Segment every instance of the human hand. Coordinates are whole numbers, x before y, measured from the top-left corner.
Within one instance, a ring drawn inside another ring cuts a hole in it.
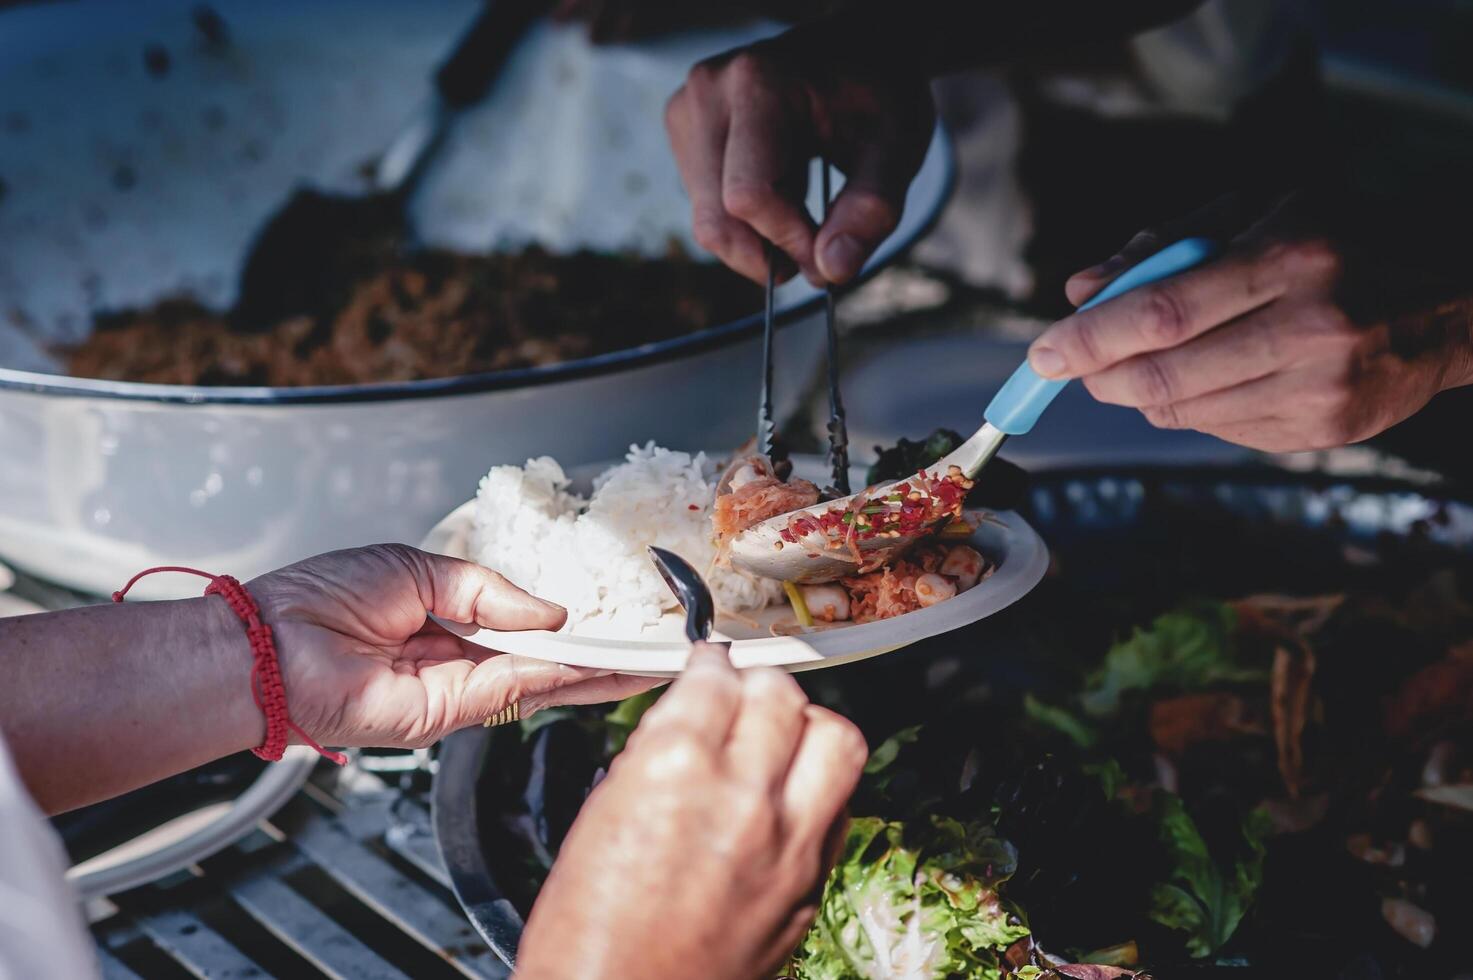
[[[527,594],[482,566],[397,545],[382,545],[324,554],[260,577],[248,585],[274,632],[293,722],[324,745],[414,747],[425,746],[462,727],[477,724],[518,699],[523,718],[544,706],[617,701],[654,686],[658,681],[504,655],[472,644],[431,621],[428,612],[448,622],[506,630],[557,629],[566,621],[566,610]]]
[[[1193,428],[1257,450],[1287,452],[1335,447],[1370,438],[1421,409],[1439,390],[1473,382],[1473,282],[1465,269],[1459,288],[1421,280],[1397,251],[1409,246],[1402,236],[1373,234],[1371,227],[1343,230],[1308,198],[1296,196],[1280,200],[1264,215],[1245,197],[1226,198],[1181,221],[1137,235],[1117,256],[1068,280],[1069,301],[1081,305],[1118,274],[1172,241],[1195,234],[1230,243],[1211,263],[1059,321],[1032,344],[1028,357],[1035,371],[1048,378],[1080,378],[1098,401],[1138,408],[1158,428]],[[1341,202],[1334,214],[1358,213]]]
[[[749,980],[773,975],[812,923],[824,879],[842,841],[843,811],[867,758],[864,738],[850,722],[808,702],[792,677],[773,669],[733,670],[722,646],[697,646],[684,673],[644,718],[575,821],[530,917],[521,944],[517,975],[522,980],[597,980],[603,978]]]
[[[871,253],[898,225],[908,185],[923,161],[936,117],[927,80],[920,74],[867,72],[838,65],[817,46],[799,42],[796,32],[697,63],[666,107],[666,128],[692,207],[692,226],[696,242],[741,274],[762,283],[768,270],[763,241],[770,241],[815,284],[844,282],[856,276]],[[820,154],[847,176],[821,228],[808,215],[804,202],[810,160]],[[790,278],[792,269],[781,268],[779,278]]]

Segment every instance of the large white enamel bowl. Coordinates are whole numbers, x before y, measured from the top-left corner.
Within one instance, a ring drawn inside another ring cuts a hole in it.
[[[547,368],[395,385],[311,389],[191,388],[102,382],[58,376],[45,342],[78,337],[93,310],[141,304],[184,289],[224,306],[253,231],[302,176],[337,187],[403,123],[426,94],[428,73],[476,11],[477,0],[409,4],[398,0],[216,1],[229,41],[213,43],[194,21],[195,0],[62,1],[0,13],[0,512],[0,557],[50,581],[105,594],[142,566],[177,562],[247,576],[323,550],[380,540],[415,540],[464,498],[488,466],[548,453],[569,464],[606,458],[631,442],[652,439],[667,445],[736,445],[752,432],[759,357],[757,316],[690,337]],[[615,49],[591,50],[577,29],[537,28],[514,55],[489,98],[460,124],[415,203],[417,226],[432,243],[470,250],[522,243],[663,251],[670,236],[688,240],[688,207],[664,142],[660,109],[693,60],[775,30],[762,25]],[[780,408],[789,408],[823,355],[819,296],[804,283],[783,287],[777,380]],[[938,130],[899,227],[870,268],[889,262],[928,228],[952,182],[949,143]],[[185,585],[162,577],[139,584],[145,596],[170,596]]]

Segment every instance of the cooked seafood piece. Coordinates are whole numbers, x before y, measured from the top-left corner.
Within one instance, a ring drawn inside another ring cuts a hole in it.
[[[819,500],[819,490],[812,482],[795,478],[785,482],[776,477],[770,460],[759,454],[739,458],[729,464],[719,484],[711,521],[719,546],[746,529],[771,517],[810,506]]]
[[[816,621],[829,622],[846,621],[850,619],[851,600],[849,595],[840,585],[833,583],[815,585],[803,585],[799,587],[811,617]]]
[[[863,575],[840,580],[850,593],[852,601],[852,620],[857,623],[871,622],[904,614],[921,608],[914,589],[915,578],[924,571],[909,561],[903,560],[894,565]]]
[[[942,602],[977,585],[992,570],[981,553],[968,545],[943,541],[954,528],[964,535],[973,529],[962,513],[964,495],[971,485],[958,471],[934,478],[923,472],[882,492],[857,495],[853,506],[840,507],[821,514],[795,513],[776,546],[808,546],[816,535],[826,539],[824,547],[854,548],[856,540],[877,536],[900,537],[942,529],[941,537],[921,542],[903,558],[882,567],[861,567],[858,574],[830,583],[789,586],[790,597],[802,623],[813,621],[814,627],[848,621],[863,623],[889,618]],[[812,482],[796,478],[785,481],[777,476],[773,463],[766,455],[747,453],[732,459],[718,480],[712,512],[712,524],[719,553],[735,535],[764,520],[806,508],[817,502],[821,493]]]
[[[971,587],[991,573],[993,568],[979,552],[965,545],[946,546],[928,543],[909,553],[906,558],[872,572],[843,579],[839,583],[850,596],[852,621],[862,623],[890,618],[944,601]]]
[[[954,545],[947,549],[946,557],[941,563],[938,570],[941,574],[955,579],[957,591],[965,591],[976,585],[980,580],[986,564],[981,554],[971,547],[964,545]]]
[[[958,590],[957,584],[953,580],[941,575],[933,573],[926,573],[917,577],[913,586],[920,606],[927,607],[955,596]]]

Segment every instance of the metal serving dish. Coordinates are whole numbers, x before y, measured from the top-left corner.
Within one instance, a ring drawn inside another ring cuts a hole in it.
[[[644,439],[677,446],[739,444],[751,433],[760,350],[757,315],[673,340],[543,368],[399,384],[291,389],[153,386],[57,376],[46,343],[79,339],[95,310],[141,306],[182,290],[227,306],[252,233],[302,177],[324,187],[345,186],[427,95],[429,73],[475,12],[477,0],[424,4],[377,0],[222,0],[205,8],[192,0],[72,1],[20,6],[0,14],[0,426],[0,556],[45,579],[104,594],[141,566],[180,562],[249,576],[319,551],[377,540],[413,540],[469,494],[489,465],[550,453],[568,465],[607,458]],[[526,37],[487,98],[453,133],[415,202],[415,225],[430,244],[471,251],[539,242],[555,250],[582,246],[662,252],[671,236],[688,241],[688,208],[664,140],[661,109],[694,60],[772,32],[774,25],[684,35],[631,47],[591,49],[580,30],[543,25]],[[801,281],[782,289],[777,389],[790,409],[822,353],[821,296]],[[872,262],[871,271],[892,260],[930,226],[950,191],[950,143],[938,128],[899,228]],[[162,578],[139,586],[149,596],[171,595],[182,585]]]
[[[1064,471],[1034,475],[1026,501],[1017,508],[1049,543],[1055,566],[1039,588],[1007,610],[977,625],[919,643],[900,654],[799,679],[821,698],[824,684],[840,684],[856,718],[883,719],[884,731],[867,731],[871,741],[930,718],[933,685],[961,685],[964,680],[1046,693],[1051,683],[1028,655],[1040,634],[1102,644],[1119,630],[1191,596],[1230,598],[1265,591],[1310,594],[1409,582],[1417,574],[1450,567],[1473,573],[1473,503],[1440,497],[1437,491],[1388,480],[1349,480],[1270,469],[1157,469]],[[535,860],[524,835],[505,826],[506,787],[495,777],[544,765],[550,772],[579,762],[553,741],[523,743],[516,730],[475,728],[459,732],[442,743],[433,795],[438,842],[459,899],[476,928],[509,964],[514,958],[522,921],[536,891],[524,869]],[[545,808],[558,841],[582,799],[549,783]],[[1235,969],[1224,974],[1242,980],[1269,973]],[[1335,967],[1323,961],[1313,975],[1335,975]],[[1357,950],[1337,948],[1350,961]]]

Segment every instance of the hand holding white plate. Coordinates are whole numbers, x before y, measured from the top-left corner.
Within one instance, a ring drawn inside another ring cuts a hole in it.
[[[1021,517],[1009,511],[990,515],[968,512],[977,529],[967,542],[995,566],[995,571],[977,586],[936,605],[875,622],[837,624],[797,635],[772,636],[772,626],[794,621],[790,607],[777,604],[750,614],[718,613],[712,641],[731,643],[730,658],[737,667],[774,666],[791,671],[825,668],[887,653],[993,615],[1028,593],[1041,580],[1049,562],[1045,543]],[[689,649],[683,613],[672,612],[655,624],[633,632],[599,620],[584,620],[555,633],[544,631],[512,632],[482,630],[469,637],[471,642],[507,653],[566,664],[654,676],[672,676],[682,671]],[[474,560],[470,540],[475,503],[469,502],[456,509],[429,533],[422,545],[427,551]],[[821,457],[795,456],[796,474],[827,472]]]

